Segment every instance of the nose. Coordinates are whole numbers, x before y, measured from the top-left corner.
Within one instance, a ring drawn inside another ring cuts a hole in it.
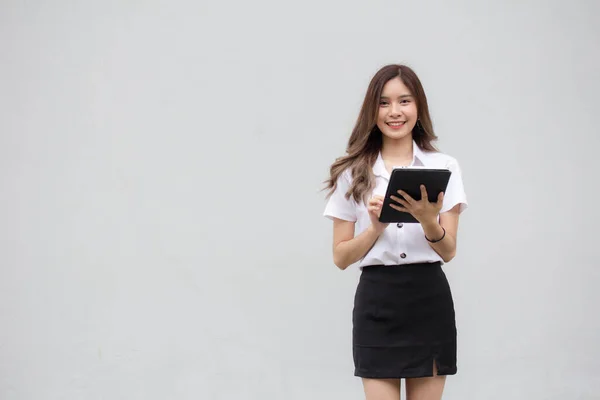
[[[395,102],[391,104],[390,111],[390,115],[397,116],[401,114],[401,106]]]

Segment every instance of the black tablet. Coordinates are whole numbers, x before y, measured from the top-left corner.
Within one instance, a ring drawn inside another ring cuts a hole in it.
[[[421,198],[420,184],[425,185],[429,201],[436,202],[440,192],[445,192],[451,175],[451,171],[447,169],[435,169],[414,167],[402,168],[393,169],[389,180],[379,221],[386,223],[419,223],[411,214],[399,211],[391,207],[390,203],[398,204],[390,198],[393,195],[402,199],[402,197],[397,190],[402,190],[414,199],[419,201]]]

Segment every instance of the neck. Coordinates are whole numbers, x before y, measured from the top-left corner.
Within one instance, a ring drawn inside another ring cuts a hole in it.
[[[407,136],[397,140],[390,139],[384,136],[381,153],[382,157],[385,161],[390,161],[396,163],[397,165],[408,164],[413,160],[413,141],[411,136]]]

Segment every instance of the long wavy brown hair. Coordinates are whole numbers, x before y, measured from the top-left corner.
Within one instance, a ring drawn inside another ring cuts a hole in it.
[[[433,129],[426,96],[422,85],[417,75],[409,66],[393,64],[382,67],[373,77],[368,87],[362,106],[348,142],[345,155],[336,159],[330,168],[330,177],[325,182],[326,186],[323,190],[328,190],[327,198],[335,191],[338,178],[346,169],[350,167],[352,178],[352,185],[345,195],[348,200],[351,195],[358,204],[361,200],[366,204],[367,196],[375,187],[375,179],[372,169],[382,146],[382,133],[376,125],[381,94],[384,86],[391,79],[399,77],[415,98],[418,115],[418,121],[412,131],[413,139],[420,148],[427,151],[438,151],[433,143],[437,138]]]

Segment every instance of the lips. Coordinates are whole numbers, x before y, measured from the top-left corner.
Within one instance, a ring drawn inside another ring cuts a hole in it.
[[[407,121],[394,121],[392,122],[387,122],[386,124],[391,127],[394,128],[398,128],[403,126],[406,122]]]

